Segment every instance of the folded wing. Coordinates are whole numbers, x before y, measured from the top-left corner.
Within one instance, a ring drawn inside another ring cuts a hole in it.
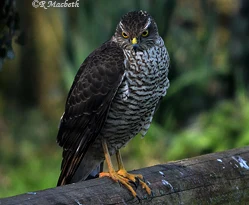
[[[89,147],[95,140],[99,134],[104,124],[109,111],[110,106],[115,95],[123,79],[124,73],[124,55],[122,49],[117,46],[115,42],[107,42],[87,57],[87,58],[81,66],[75,78],[72,86],[69,92],[66,104],[65,112],[62,118],[57,138],[59,145],[63,147],[63,159],[61,167],[61,173],[57,185],[69,184],[80,163],[87,151]]]

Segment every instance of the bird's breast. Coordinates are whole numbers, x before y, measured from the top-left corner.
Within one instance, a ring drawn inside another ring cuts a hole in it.
[[[160,98],[166,94],[166,91],[169,85],[169,82],[167,77],[168,73],[168,54],[166,48],[164,47],[155,47],[142,52],[132,53],[125,53],[126,58],[125,65],[126,65],[125,76],[113,100],[108,114],[107,119],[102,131],[102,137],[105,137],[109,143],[109,148],[111,153],[125,145],[128,141],[140,132],[144,136],[150,126],[154,112]]]
[[[155,46],[151,48],[142,52],[136,52],[129,51],[125,53],[126,58],[129,63],[126,67],[124,82],[124,86],[122,86],[120,91],[123,91],[138,98],[137,100],[142,101],[145,103],[149,103],[148,99],[154,100],[158,96],[164,96],[169,85],[167,74],[168,76],[169,59],[167,51],[164,46]],[[121,89],[125,86],[125,90]]]

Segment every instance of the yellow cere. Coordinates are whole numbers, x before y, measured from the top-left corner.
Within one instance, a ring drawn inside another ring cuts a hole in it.
[[[133,43],[131,44],[137,44],[137,38],[133,38],[131,42]]]

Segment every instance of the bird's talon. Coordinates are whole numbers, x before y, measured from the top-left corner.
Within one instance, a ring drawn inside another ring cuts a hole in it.
[[[137,196],[136,197],[138,200],[140,204],[141,200],[138,196]]]
[[[139,184],[140,183],[143,189],[145,189],[148,194],[151,195],[151,190],[147,184],[143,181],[144,177],[140,174],[132,174],[128,173],[125,169],[121,169],[117,171],[118,174],[124,178],[128,179],[130,184],[132,184],[137,188]]]
[[[142,179],[143,179],[142,175],[129,174],[128,172],[122,170],[121,172],[120,170],[116,172],[115,171],[110,173],[108,172],[103,172],[99,173],[99,177],[108,177],[117,182],[121,185],[121,184],[127,188],[132,194],[132,195],[140,200],[136,193],[132,187],[131,184],[133,184],[137,190],[138,185],[141,184],[142,188],[145,189],[148,194],[151,195],[151,190],[148,186]]]
[[[139,183],[136,181],[135,182],[131,180],[129,180],[129,183],[134,185],[137,190],[137,188]]]

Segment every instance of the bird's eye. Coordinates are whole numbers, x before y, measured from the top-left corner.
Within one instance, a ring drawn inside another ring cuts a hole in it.
[[[128,38],[128,35],[124,32],[122,32],[122,36],[126,39]]]
[[[143,30],[142,37],[147,37],[149,35],[149,31],[148,30],[145,30],[144,32]]]

